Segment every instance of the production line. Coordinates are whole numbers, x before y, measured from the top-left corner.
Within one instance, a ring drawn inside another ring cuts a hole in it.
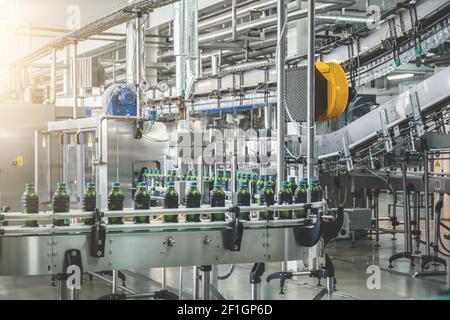
[[[107,9],[109,13],[83,23],[10,60],[8,89],[0,95],[0,137],[4,151],[0,158],[0,282],[45,279],[45,290],[62,300],[84,298],[110,300],[153,299],[173,300],[278,299],[398,299],[445,298],[450,293],[450,226],[450,164],[450,4],[444,0],[373,0],[308,0],[206,1],[200,0],[158,1],[132,0]],[[7,284],[0,299],[16,299]],[[35,31],[52,32],[60,30],[38,25]],[[380,288],[370,286],[371,277],[379,276]],[[143,285],[147,290],[130,287],[129,283]]]

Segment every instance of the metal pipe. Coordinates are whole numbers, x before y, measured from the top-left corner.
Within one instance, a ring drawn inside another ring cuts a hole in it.
[[[167,268],[163,267],[161,269],[161,288],[163,291],[166,290],[167,286],[167,276],[166,269]]]
[[[232,13],[228,12],[218,16],[201,21],[198,23],[199,29],[205,29],[226,23],[233,20],[233,16],[235,20],[236,19],[248,15],[252,11],[264,10],[272,8],[276,6],[277,0],[272,0],[268,1],[261,1],[257,3],[240,9],[236,9],[235,15]]]
[[[434,221],[434,250],[433,254],[435,258],[438,258],[439,252],[439,239],[441,236],[440,231],[441,215],[441,211],[443,210],[435,210]],[[440,193],[439,196],[439,201],[443,201],[444,195]]]
[[[210,300],[210,271],[203,271],[203,280],[202,278],[203,284],[203,300]]]
[[[232,28],[232,39],[234,42],[237,38],[236,29],[237,21],[237,9],[236,11],[237,0],[232,0],[231,18]]]
[[[109,279],[94,272],[89,272],[89,274],[96,278],[97,278],[103,281],[109,283],[107,284],[112,284],[112,280]],[[127,292],[131,294],[135,294],[137,293],[133,290],[121,285],[117,284],[116,283],[116,287],[121,290]]]
[[[430,218],[429,197],[429,178],[428,157],[428,151],[424,150],[423,154],[424,164],[424,180],[425,208],[425,236],[426,256],[430,256]]]
[[[402,159],[402,172],[403,180],[402,178],[403,186],[403,198],[404,204],[403,202],[404,226],[404,237],[405,251],[407,252],[411,252],[410,241],[410,221],[409,202],[409,198],[407,186],[406,173],[406,159]]]
[[[78,79],[77,58],[77,42],[75,41],[72,46],[73,47],[72,66],[72,78],[73,84],[72,82],[73,96],[73,119],[77,119],[78,97]]]
[[[376,190],[374,196],[374,208],[376,232],[376,243],[375,247],[380,247],[379,242],[379,195],[378,190]]]
[[[57,63],[57,59],[56,48],[52,48],[51,57],[51,72],[50,70],[51,76],[51,94],[50,98],[52,102],[52,103],[56,103],[56,79]]]
[[[251,284],[252,288],[252,293],[251,300],[258,300],[259,298],[259,294],[258,296],[259,290],[259,284],[257,283],[253,283]]]
[[[238,35],[241,34],[246,33],[253,29],[260,29],[269,27],[277,24],[278,19],[277,15],[272,15],[267,17],[261,18],[247,23],[241,24],[236,27],[236,31]],[[226,39],[232,37],[232,28],[228,28],[226,29],[217,31],[206,34],[199,36],[199,44],[204,44]],[[300,9],[289,12],[287,16],[288,21],[291,21],[306,17],[309,11],[305,10],[301,10]],[[336,7],[336,5],[329,4],[325,4],[317,8],[318,11],[323,11],[330,10]]]
[[[278,40],[277,49],[277,62],[276,66],[277,72],[277,131],[278,129],[277,139],[277,190],[281,190],[282,184],[285,179],[284,141],[285,121],[285,103],[284,105],[285,97],[285,66],[286,50],[285,31],[287,27],[286,14],[286,0],[278,0],[277,5],[277,42]]]
[[[308,70],[307,93],[307,173],[308,183],[311,183],[314,176],[315,156],[314,151],[315,109],[315,36],[315,0],[308,0],[308,49],[307,66]],[[307,193],[307,202],[311,203],[311,188],[308,188]]]
[[[112,287],[112,294],[118,293],[117,292],[117,287],[118,271],[116,270],[112,270],[112,283],[111,281]]]
[[[61,279],[59,279],[58,282],[58,300],[67,300],[67,292],[66,281]]]
[[[179,268],[179,289],[178,293],[179,297],[179,300],[182,300],[183,288],[183,268],[181,265]]]
[[[193,300],[198,300],[199,298],[199,269],[197,266],[193,266],[193,290],[192,288],[193,294]]]
[[[135,33],[136,37],[135,46],[135,65],[136,69],[135,73],[136,79],[135,83],[137,96],[137,116],[141,116],[141,111],[142,93],[140,88],[140,84],[143,79],[143,67],[145,64],[143,60],[144,58],[142,47],[143,47],[142,43],[143,39],[142,34],[143,34],[142,30],[141,21],[141,14],[137,12],[135,20]]]

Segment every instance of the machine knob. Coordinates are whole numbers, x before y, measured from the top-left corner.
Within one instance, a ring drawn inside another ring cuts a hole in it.
[[[170,247],[174,247],[176,242],[175,241],[173,237],[169,237],[167,241],[167,245]]]

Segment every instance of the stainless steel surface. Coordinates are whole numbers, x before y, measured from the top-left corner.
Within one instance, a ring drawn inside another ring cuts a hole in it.
[[[46,122],[55,120],[55,107],[47,105],[29,105],[14,103],[0,103],[0,135],[2,152],[0,154],[0,206],[9,206],[12,212],[21,210],[20,200],[26,183],[36,182],[34,172],[36,163],[34,154],[36,145],[35,130],[46,130]],[[42,143],[41,139],[37,139],[39,143]]]
[[[91,257],[89,253],[89,235],[32,236],[28,237],[2,237],[0,243],[0,275],[36,275],[61,273],[65,252],[70,249],[80,249],[84,272],[96,272],[108,270],[121,270],[145,268],[172,267],[182,266],[244,263],[291,260],[301,260],[316,255],[316,250],[298,247],[295,242],[292,229],[288,227],[277,229],[251,229],[245,230],[240,251],[236,252],[229,251],[223,247],[222,230],[214,230],[179,232],[170,233],[170,237],[176,242],[175,246],[168,246],[168,233],[127,233],[107,234],[106,239],[105,256],[101,258]],[[207,236],[212,242],[203,241]],[[16,254],[21,251],[21,255]]]

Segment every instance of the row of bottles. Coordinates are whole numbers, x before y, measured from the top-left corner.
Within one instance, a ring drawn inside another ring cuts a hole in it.
[[[282,187],[278,194],[278,204],[307,203],[307,189],[311,189],[312,202],[320,201],[322,194],[318,180],[314,179],[309,186],[306,180],[302,179],[298,186],[293,178],[288,182],[283,182]],[[39,213],[39,199],[34,184],[27,183],[21,200],[23,213]],[[58,213],[65,213],[70,211],[70,196],[64,183],[58,183],[56,192],[53,196],[53,212]],[[263,181],[263,188],[258,188],[264,178],[260,175],[255,185],[259,193],[259,204],[271,206],[275,203],[274,181]],[[108,195],[108,211],[123,211],[124,195],[119,182],[113,182],[112,187]],[[139,182],[134,197],[134,210],[150,210],[150,196],[146,182]],[[223,187],[224,181],[215,180],[210,195],[210,201],[211,207],[225,207],[225,193]],[[168,209],[179,208],[179,197],[173,181],[167,181],[164,198],[164,208]],[[83,198],[83,212],[93,212],[96,208],[97,194],[93,183],[88,183]],[[251,206],[251,194],[248,181],[241,176],[237,196],[237,206]],[[186,197],[186,208],[199,208],[201,204],[201,194],[197,187],[197,182],[191,181]],[[279,219],[292,219],[294,215],[298,218],[304,217],[304,209],[294,210],[279,211]],[[259,213],[260,220],[272,220],[274,211],[266,210]],[[225,221],[225,213],[212,213],[210,221]],[[200,214],[186,214],[186,222],[200,222]],[[134,216],[135,223],[149,223],[149,216]],[[123,224],[123,217],[109,217],[109,224]],[[55,221],[55,226],[67,226],[71,223],[69,219],[59,219]],[[164,215],[164,222],[178,222],[178,216],[174,215]],[[38,222],[34,220],[25,221],[25,227],[38,227]],[[250,213],[242,212],[239,219],[250,220]],[[94,223],[93,218],[83,220],[85,224],[90,225]]]

